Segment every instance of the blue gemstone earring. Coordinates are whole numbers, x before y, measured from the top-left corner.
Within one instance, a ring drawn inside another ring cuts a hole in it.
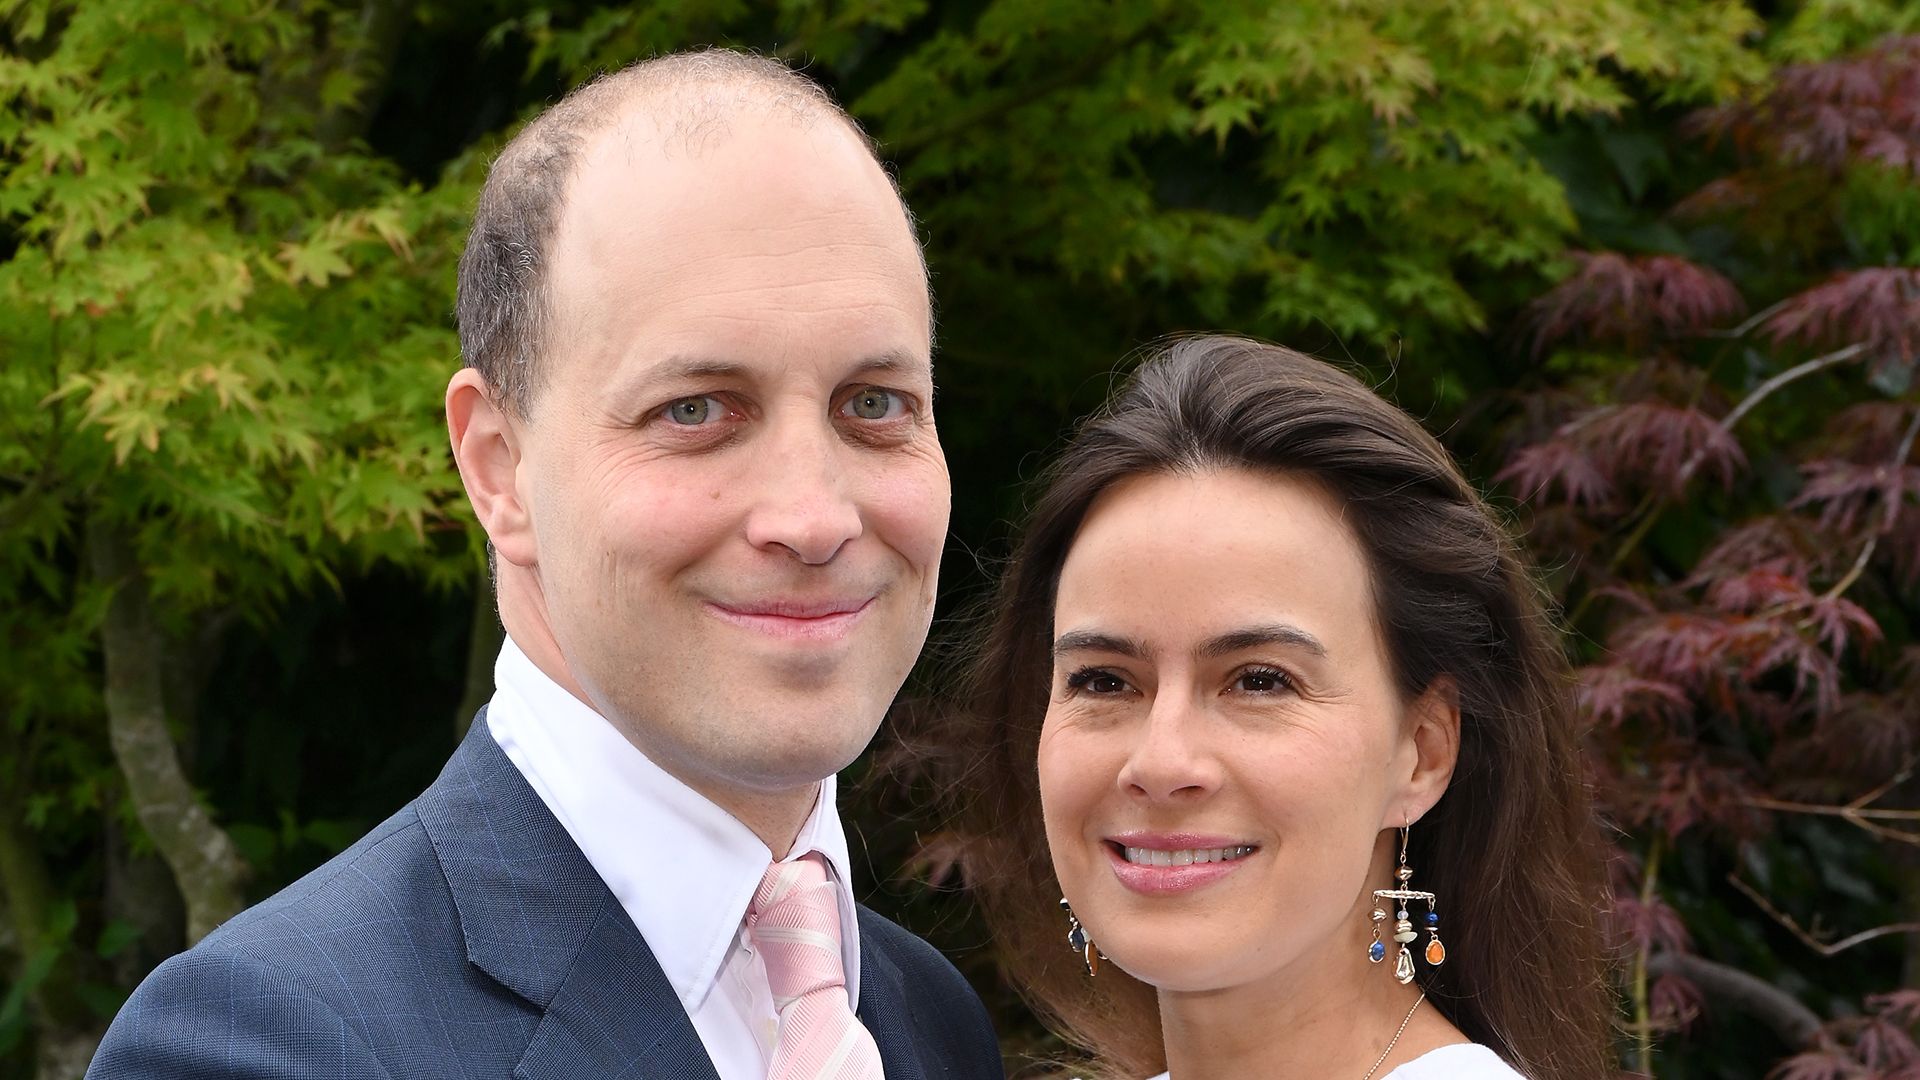
[[[1100,961],[1106,959],[1094,944],[1072,910],[1068,900],[1062,896],[1060,904],[1069,921],[1067,941],[1071,949],[1080,956],[1090,978],[1096,976]]]
[[[1399,945],[1394,974],[1399,983],[1409,984],[1415,976],[1414,960],[1409,945],[1418,938],[1407,906],[1410,901],[1424,903],[1428,908],[1425,919],[1429,936],[1425,956],[1430,966],[1439,966],[1445,961],[1446,951],[1438,936],[1438,919],[1436,897],[1429,892],[1409,888],[1413,870],[1407,864],[1407,850],[1410,827],[1404,826],[1400,829],[1401,841],[1398,866],[1394,872],[1399,888],[1373,891],[1376,907],[1371,914],[1373,939],[1367,952],[1370,963],[1382,963],[1386,954],[1386,945],[1381,939],[1380,926],[1388,917],[1381,901],[1392,900],[1399,902],[1395,913],[1394,939]]]

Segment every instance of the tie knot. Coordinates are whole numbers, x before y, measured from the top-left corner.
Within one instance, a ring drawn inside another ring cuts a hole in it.
[[[816,852],[798,860],[770,865],[749,906],[747,923],[750,936],[761,951],[771,991],[780,1010],[805,994],[845,986],[838,901],[823,858]]]

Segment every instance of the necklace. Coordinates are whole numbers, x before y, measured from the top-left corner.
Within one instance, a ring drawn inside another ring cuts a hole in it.
[[[1399,1037],[1404,1033],[1414,1014],[1426,997],[1424,990],[1419,997],[1408,1011],[1401,1024],[1379,1057],[1361,1080],[1372,1080],[1375,1074],[1393,1050]]]

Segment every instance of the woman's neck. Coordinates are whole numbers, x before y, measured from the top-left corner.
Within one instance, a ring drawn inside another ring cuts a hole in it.
[[[1412,1010],[1421,993],[1419,985],[1400,985],[1386,968],[1366,962],[1364,941],[1342,942],[1257,983],[1209,991],[1162,991],[1158,994],[1165,1047],[1173,1080],[1214,1080],[1252,1076],[1299,1077],[1361,1080],[1406,1021],[1392,1054],[1380,1066],[1376,1080],[1397,1066],[1439,1046],[1467,1040],[1438,1011],[1425,1006]]]

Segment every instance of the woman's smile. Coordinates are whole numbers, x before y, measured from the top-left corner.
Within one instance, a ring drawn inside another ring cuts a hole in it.
[[[1260,849],[1258,845],[1222,839],[1218,837],[1171,834],[1128,833],[1103,840],[1102,845],[1116,880],[1129,891],[1149,895],[1189,892],[1218,882],[1242,868]]]

